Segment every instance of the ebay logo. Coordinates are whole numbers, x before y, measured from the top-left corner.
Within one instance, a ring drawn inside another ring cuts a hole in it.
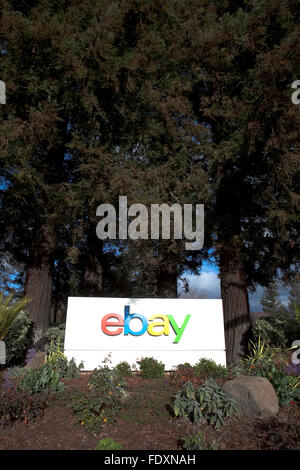
[[[124,313],[124,317],[115,313],[106,314],[102,319],[101,326],[103,333],[109,336],[116,336],[122,334],[127,335],[138,336],[142,335],[147,331],[148,334],[152,336],[159,336],[163,335],[168,336],[173,329],[175,336],[173,343],[179,343],[191,316],[190,314],[186,315],[184,320],[181,326],[179,326],[172,315],[156,314],[152,315],[148,321],[145,316],[135,313],[130,314],[130,306],[125,304]],[[141,328],[139,331],[135,331],[130,328],[130,321],[135,318],[141,320]],[[170,328],[171,325],[172,330]]]

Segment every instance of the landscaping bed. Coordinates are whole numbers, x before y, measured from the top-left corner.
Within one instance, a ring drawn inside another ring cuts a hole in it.
[[[174,385],[170,381],[170,375],[166,374],[161,379],[145,379],[136,374],[131,377],[126,378],[126,388],[129,394],[126,404],[117,415],[116,422],[109,424],[104,423],[101,431],[95,434],[86,430],[85,426],[81,425],[69,406],[70,398],[75,391],[87,392],[90,373],[80,372],[79,376],[71,379],[63,379],[67,386],[64,391],[52,397],[42,416],[38,416],[34,421],[24,422],[15,422],[0,429],[0,450],[27,449],[47,450],[51,449],[70,450],[93,450],[101,438],[112,438],[122,445],[123,450],[182,450],[182,437],[201,429],[207,438],[216,441],[219,449],[251,449],[255,450],[288,449],[300,449],[300,410],[298,406],[289,405],[285,407],[281,407],[276,417],[264,419],[257,419],[236,415],[219,429],[214,429],[207,424],[198,424],[173,416],[171,406],[172,398],[176,392]],[[225,379],[219,379],[220,384]]]

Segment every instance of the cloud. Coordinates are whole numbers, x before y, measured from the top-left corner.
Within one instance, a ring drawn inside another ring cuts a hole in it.
[[[189,284],[190,292],[197,295],[202,296],[202,295],[208,298],[220,298],[220,280],[218,279],[218,275],[215,269],[210,270],[206,269],[199,275],[191,275],[187,277]],[[179,285],[179,293],[182,289],[182,282]]]

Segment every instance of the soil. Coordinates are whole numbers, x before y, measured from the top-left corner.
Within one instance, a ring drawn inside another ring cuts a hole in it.
[[[43,415],[30,422],[16,422],[0,430],[0,450],[91,450],[95,448],[100,439],[110,437],[122,444],[124,450],[182,450],[182,438],[191,432],[195,432],[200,428],[208,438],[214,439],[218,445],[218,449],[231,450],[257,450],[300,449],[300,409],[295,404],[281,409],[276,417],[262,420],[250,418],[245,416],[237,416],[227,423],[219,430],[213,430],[209,425],[197,425],[175,418],[170,411],[170,406],[174,390],[169,385],[166,378],[162,379],[144,379],[138,376],[134,376],[127,379],[127,388],[131,395],[126,407],[120,412],[115,424],[104,425],[102,431],[95,435],[89,432],[77,422],[76,417],[68,406],[69,400],[75,390],[86,391],[89,377],[89,373],[82,372],[78,378],[67,381],[67,389],[59,396],[55,397],[45,410]]]

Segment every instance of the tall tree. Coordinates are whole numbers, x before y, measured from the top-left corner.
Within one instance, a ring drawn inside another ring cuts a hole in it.
[[[274,316],[277,315],[280,308],[281,304],[278,299],[278,286],[277,282],[273,282],[266,288],[265,289],[260,302],[263,308],[263,311],[269,314]]]
[[[298,273],[295,277],[295,278],[291,284],[291,287],[289,295],[289,299],[288,310],[290,314],[290,315],[295,316],[296,310],[296,309],[295,305],[299,307],[300,307],[300,276]]]
[[[191,22],[186,32],[190,42],[189,50],[190,72],[194,82],[191,98],[198,121],[207,123],[211,131],[211,147],[205,155],[205,159],[213,193],[211,217],[216,221],[214,227],[216,256],[220,267],[221,291],[223,301],[227,358],[228,363],[236,362],[245,350],[250,333],[248,291],[255,283],[266,285],[274,278],[279,267],[284,267],[288,270],[299,265],[299,253],[295,249],[299,240],[299,113],[290,98],[291,83],[296,77],[296,58],[300,56],[297,29],[298,14],[294,2],[267,1],[222,2],[198,2],[194,12],[193,28]]]

